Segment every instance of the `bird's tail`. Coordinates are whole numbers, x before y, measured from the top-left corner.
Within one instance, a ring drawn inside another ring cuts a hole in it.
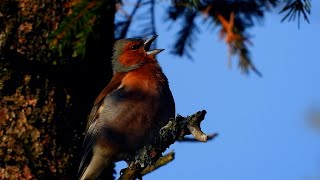
[[[110,159],[102,153],[98,152],[100,151],[96,151],[94,152],[89,164],[85,166],[82,164],[79,166],[82,167],[83,165],[83,167],[84,168],[79,169],[79,175],[81,171],[81,174],[79,180],[96,179],[99,177],[103,170],[111,165],[114,166],[114,165]]]

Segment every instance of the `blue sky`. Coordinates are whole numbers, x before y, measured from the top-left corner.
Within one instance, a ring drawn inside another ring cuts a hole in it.
[[[227,66],[227,48],[224,42],[217,37],[217,29],[208,30],[204,24],[198,39],[194,44],[195,49],[192,53],[193,60],[177,57],[169,53],[178,28],[167,29],[169,24],[163,21],[163,12],[166,6],[158,5],[158,47],[167,49],[158,55],[158,59],[170,82],[170,86],[175,98],[177,113],[183,115],[189,115],[199,110],[205,109],[208,113],[202,125],[204,131],[208,133],[218,132],[219,136],[215,140],[205,143],[176,143],[169,148],[177,153],[175,160],[166,166],[144,177],[145,180],[180,179],[188,180],[201,179],[234,180],[307,180],[320,179],[320,132],[312,128],[306,119],[306,111],[315,104],[320,104],[320,86],[319,82],[320,72],[319,45],[320,15],[316,8],[320,6],[320,1],[312,1],[313,9],[309,24],[302,22],[299,30],[296,22],[289,22],[280,23],[282,16],[275,13],[268,13],[263,23],[249,30],[253,36],[252,41],[254,45],[250,47],[252,60],[263,75],[262,79],[251,72],[250,76],[242,75],[237,67],[237,58],[233,58],[233,66],[230,70]],[[117,169],[122,167],[124,163],[119,163]]]

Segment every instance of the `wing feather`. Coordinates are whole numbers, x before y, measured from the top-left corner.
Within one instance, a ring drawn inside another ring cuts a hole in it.
[[[106,97],[120,86],[122,80],[125,75],[125,73],[116,73],[113,77],[110,82],[102,91],[99,95],[94,102],[94,105],[88,118],[88,121],[85,136],[83,145],[84,149],[84,153],[80,163],[78,173],[80,176],[84,172],[90,161],[90,158],[92,154],[92,148],[95,143],[97,135],[98,135],[100,131],[100,127],[97,120],[99,116],[99,108],[100,108],[105,97]]]
[[[89,127],[97,118],[98,112],[98,111],[100,107],[102,100],[109,94],[118,88],[121,84],[122,80],[124,77],[126,73],[116,73],[113,77],[110,82],[102,91],[95,100],[94,103],[92,110],[89,116],[87,126],[87,131]]]

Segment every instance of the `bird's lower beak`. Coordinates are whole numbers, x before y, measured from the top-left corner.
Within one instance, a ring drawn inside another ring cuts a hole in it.
[[[150,47],[152,43],[157,37],[159,35],[156,35],[152,37],[151,38],[146,40],[144,43],[144,48],[147,53],[147,55],[155,55],[159,53],[165,49],[156,49],[150,50]]]

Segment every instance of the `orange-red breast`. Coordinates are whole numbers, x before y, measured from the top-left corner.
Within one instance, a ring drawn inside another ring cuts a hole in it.
[[[114,46],[114,52],[112,60],[114,75],[110,82],[95,100],[93,108],[89,116],[84,142],[84,154],[79,168],[80,180],[89,179],[97,179],[105,167],[117,161],[125,159],[133,155],[140,148],[150,142],[151,139],[159,133],[159,129],[167,123],[169,119],[175,116],[175,106],[173,97],[169,88],[168,81],[157,61],[154,56],[164,49],[158,49],[150,50],[150,46],[157,36],[155,36],[147,40],[131,38],[118,40]]]

